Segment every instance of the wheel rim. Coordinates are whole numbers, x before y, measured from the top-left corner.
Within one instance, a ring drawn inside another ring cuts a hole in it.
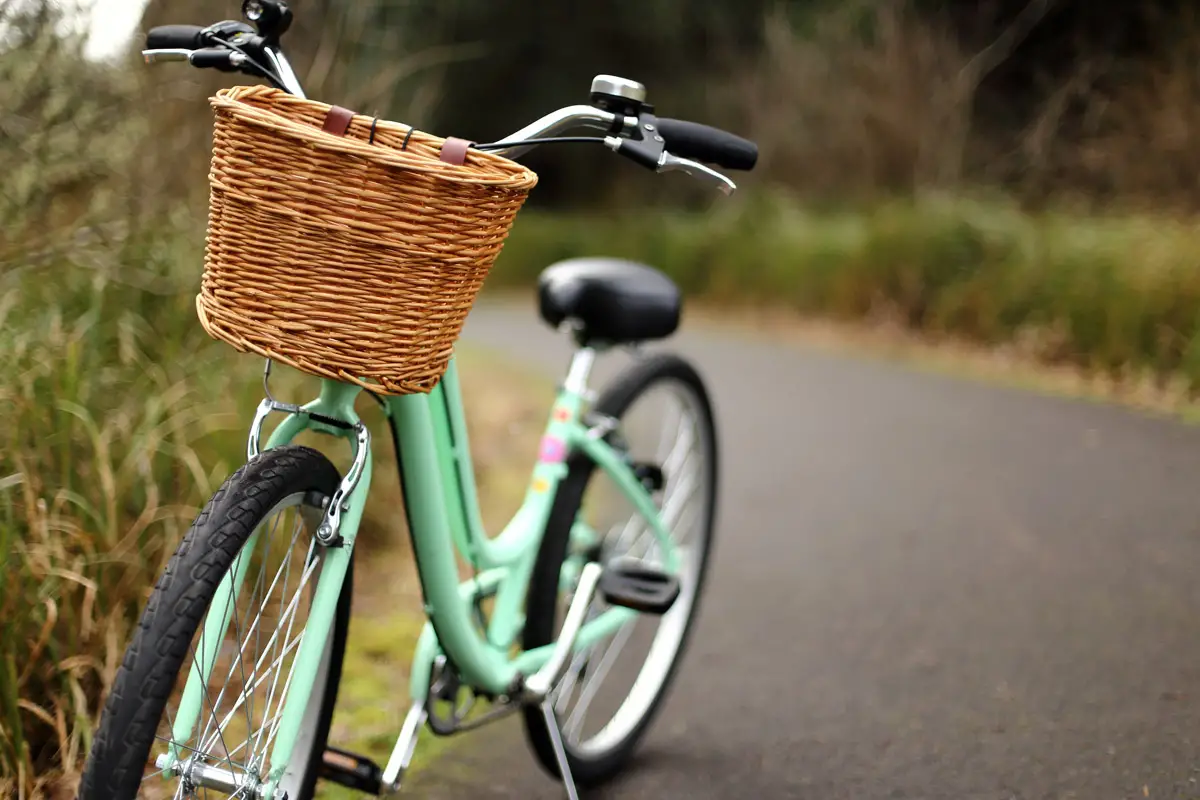
[[[690,385],[675,380],[658,382],[637,398],[622,417],[622,430],[628,433],[626,423],[644,401],[663,390],[675,408],[674,423],[663,424],[655,456],[664,473],[665,481],[658,505],[671,532],[680,558],[680,594],[670,610],[660,618],[641,616],[633,623],[622,627],[612,636],[577,655],[552,696],[566,746],[578,757],[596,757],[618,746],[637,728],[660,694],[680,650],[697,597],[698,581],[709,544],[714,443],[706,419],[706,406]],[[640,624],[648,621],[656,630],[632,684],[607,722],[589,736],[584,733],[591,708]],[[609,528],[605,538],[605,558],[627,555],[646,558],[650,563],[659,563],[657,541],[639,515],[634,514],[622,524]],[[600,598],[588,609],[591,617],[608,608]]]
[[[187,674],[197,667],[204,651],[205,623],[196,633],[158,728],[138,797],[155,798],[257,798],[279,728],[280,714],[291,687],[297,654],[307,628],[307,610],[324,564],[323,552],[310,532],[316,528],[303,494],[297,493],[280,500],[264,517],[250,542],[236,556],[232,570],[245,566],[244,579],[200,700],[200,713],[193,732],[182,742],[172,735]],[[331,661],[333,635],[329,636],[322,654],[300,730],[288,764],[277,787],[297,799],[304,783],[308,756],[314,743]],[[166,754],[174,747],[185,767],[180,775],[164,780],[162,773]],[[220,788],[210,781],[219,769],[239,788]],[[216,607],[222,596],[220,589],[211,606]]]

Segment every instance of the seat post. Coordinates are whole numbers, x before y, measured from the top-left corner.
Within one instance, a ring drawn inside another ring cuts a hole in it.
[[[588,392],[588,380],[595,361],[597,350],[590,346],[584,345],[577,348],[573,355],[563,387],[566,391],[582,396]]]

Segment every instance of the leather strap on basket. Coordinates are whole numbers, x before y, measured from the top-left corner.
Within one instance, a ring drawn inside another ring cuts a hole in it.
[[[467,154],[473,142],[467,140],[451,137],[445,139],[440,151],[439,158],[444,162],[454,165],[463,165]]]
[[[474,143],[468,140],[452,137],[447,137],[444,142],[438,156],[443,162],[460,166],[464,164],[467,154]],[[344,136],[354,116],[354,112],[339,106],[332,106],[327,113],[322,128],[325,132],[338,136]]]
[[[322,130],[336,136],[344,136],[354,116],[354,112],[348,109],[338,106],[332,106],[327,113]]]

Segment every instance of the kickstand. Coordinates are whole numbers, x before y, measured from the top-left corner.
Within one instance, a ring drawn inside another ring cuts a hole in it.
[[[554,710],[553,700],[548,698],[541,703],[541,707],[545,720],[558,765],[561,778],[569,800],[578,800],[578,793],[570,769],[557,717]]]

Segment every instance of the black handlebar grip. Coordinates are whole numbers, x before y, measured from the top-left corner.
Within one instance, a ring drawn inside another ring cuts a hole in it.
[[[701,123],[665,118],[658,118],[659,131],[665,140],[667,150],[676,155],[694,160],[713,164],[730,169],[747,171],[753,169],[757,161],[758,149],[755,143],[731,133]]]
[[[197,68],[214,68],[225,71],[234,71],[231,61],[234,52],[224,48],[205,48],[193,51],[189,59],[190,64]]]
[[[203,28],[199,26],[189,25],[166,25],[153,28],[146,35],[146,49],[195,49],[201,46],[199,36]]]

